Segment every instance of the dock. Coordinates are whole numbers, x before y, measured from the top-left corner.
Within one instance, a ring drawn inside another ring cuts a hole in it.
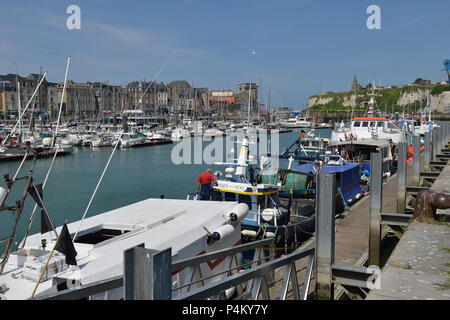
[[[371,290],[366,299],[370,300],[441,300],[450,300],[450,225],[446,223],[422,223],[414,220],[403,235],[383,269],[381,275],[381,288],[377,290]],[[444,169],[429,190],[436,190],[450,192],[450,162]],[[450,214],[450,210],[437,209],[437,213],[444,216]]]
[[[415,198],[421,190],[450,192],[450,147],[447,143],[450,137],[450,126],[445,126],[425,134],[424,152],[420,151],[420,139],[414,139],[414,153],[412,162],[406,161],[409,143],[405,141],[398,144],[398,160],[397,173],[384,180],[382,170],[382,154],[371,153],[370,195],[360,199],[343,214],[336,216],[335,207],[336,174],[321,173],[317,174],[316,230],[309,240],[292,252],[276,259],[272,250],[268,256],[266,251],[274,247],[273,239],[267,239],[239,245],[184,260],[171,261],[170,256],[164,261],[145,264],[157,272],[189,268],[187,287],[177,294],[173,291],[169,276],[167,283],[154,283],[144,290],[155,292],[161,288],[165,290],[160,297],[177,300],[227,299],[225,291],[233,288],[238,300],[306,300],[310,299],[323,300],[365,299],[370,300],[410,300],[421,299],[448,300],[450,296],[450,244],[448,216],[449,209],[436,211],[443,219],[412,221]],[[44,299],[74,299],[96,294],[107,288],[117,288],[126,284],[122,280],[130,276],[139,283],[143,281],[146,272],[138,268],[123,276],[82,288],[40,297]],[[202,265],[225,259],[229,262],[229,272],[216,281],[204,284],[200,271]],[[253,260],[243,271],[238,254],[250,249],[255,251]],[[146,261],[162,252],[154,253],[146,249],[141,260]],[[133,299],[143,298],[139,293]]]

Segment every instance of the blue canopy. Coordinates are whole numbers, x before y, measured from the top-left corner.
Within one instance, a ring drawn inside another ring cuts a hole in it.
[[[347,200],[355,196],[360,190],[360,164],[358,163],[345,162],[345,163],[337,165],[329,164],[324,164],[322,167],[322,173],[340,173],[340,178],[337,179],[337,183],[342,193],[344,199]],[[292,171],[304,173],[316,173],[316,165],[312,162],[298,166],[292,168]]]
[[[340,165],[328,164],[324,164],[322,167],[322,173],[332,173],[343,172],[348,171],[360,166],[359,163],[353,163],[347,162],[349,163],[338,164]],[[297,166],[292,168],[292,171],[308,173],[316,173],[316,167],[314,163],[310,162],[302,165]]]

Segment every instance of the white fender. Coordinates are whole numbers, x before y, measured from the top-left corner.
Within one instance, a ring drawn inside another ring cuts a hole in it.
[[[212,236],[211,236],[214,241],[219,241],[224,239],[231,235],[234,231],[235,230],[233,226],[228,224],[226,224],[213,231]]]
[[[236,224],[247,216],[249,209],[248,205],[245,203],[240,203],[233,207],[233,208],[230,213],[225,214],[225,219],[230,223]]]

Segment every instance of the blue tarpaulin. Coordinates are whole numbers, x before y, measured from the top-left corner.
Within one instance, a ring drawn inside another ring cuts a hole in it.
[[[360,163],[344,163],[339,165],[327,164],[322,165],[322,173],[336,173],[337,175],[336,179],[338,187],[340,187],[345,200],[347,200],[355,196],[360,190]],[[313,162],[309,163],[298,166],[292,168],[292,172],[293,171],[305,173],[316,173],[316,166]]]

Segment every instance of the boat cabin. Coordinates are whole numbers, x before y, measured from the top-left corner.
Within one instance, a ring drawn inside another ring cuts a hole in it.
[[[228,201],[242,203],[247,203],[249,210],[247,217],[241,221],[242,224],[259,225],[266,223],[277,226],[286,223],[288,220],[288,210],[282,207],[278,197],[279,187],[275,185],[263,184],[254,184],[234,181],[231,177],[227,180],[218,180],[218,185],[213,188],[212,196],[211,200],[216,201]],[[265,209],[272,209],[274,208],[278,208],[277,213]]]

